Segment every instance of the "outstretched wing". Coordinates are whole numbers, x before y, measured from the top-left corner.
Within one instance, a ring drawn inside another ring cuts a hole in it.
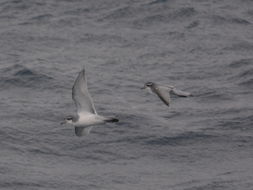
[[[170,93],[167,88],[163,88],[162,86],[156,85],[154,88],[154,93],[156,93],[161,100],[168,106],[169,106],[170,102]]]
[[[159,88],[166,89],[173,94],[181,97],[185,97],[192,96],[192,94],[188,92],[176,89],[174,86],[168,86],[170,85],[163,86],[159,85]]]
[[[190,93],[185,91],[179,90],[175,88],[173,88],[171,92],[176,95],[182,97],[187,97],[193,95]]]
[[[83,69],[78,75],[78,76],[76,79],[72,89],[72,98],[76,106],[78,115],[83,112],[89,112],[95,114],[97,114],[95,109],[93,101],[90,95],[87,87],[87,83],[85,75],[85,70]]]
[[[87,127],[75,127],[75,132],[76,136],[79,136],[77,137],[88,135],[93,127],[94,126],[89,126]]]

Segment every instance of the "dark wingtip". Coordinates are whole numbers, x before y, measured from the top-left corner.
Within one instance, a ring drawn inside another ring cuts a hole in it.
[[[166,102],[164,102],[165,105],[169,107],[170,107],[170,103]]]
[[[80,71],[79,75],[83,76],[84,80],[85,78],[85,68],[83,67],[84,68]]]
[[[118,122],[120,121],[116,118],[110,118],[105,121],[107,122]]]
[[[116,118],[112,118],[111,121],[112,122],[118,122],[120,121]]]
[[[79,129],[77,128],[79,127],[75,127],[75,134],[77,137],[81,137],[82,135]]]
[[[83,65],[81,72],[81,73],[85,74],[85,65]]]

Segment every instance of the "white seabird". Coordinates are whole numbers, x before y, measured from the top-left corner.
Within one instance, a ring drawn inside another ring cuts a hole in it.
[[[167,106],[169,106],[171,101],[170,98],[170,93],[171,93],[180,97],[185,97],[192,96],[192,94],[188,92],[182,91],[177,89],[173,86],[165,86],[159,85],[155,83],[151,82],[146,82],[143,88],[142,86],[142,89],[147,89],[151,92],[156,94]]]
[[[85,69],[83,69],[78,75],[73,86],[72,91],[72,98],[76,106],[77,110],[77,116],[69,116],[65,118],[64,122],[61,123],[63,124],[68,123],[74,125],[75,127],[75,133],[77,136],[81,136],[89,134],[93,126],[94,125],[103,124],[109,122],[118,122],[119,120],[115,118],[111,117],[106,117],[98,115],[95,108],[93,101],[89,93],[87,86],[87,81],[85,75]]]

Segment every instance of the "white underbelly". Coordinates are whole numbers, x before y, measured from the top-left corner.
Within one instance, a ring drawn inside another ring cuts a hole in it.
[[[78,122],[75,123],[75,126],[85,126],[96,125],[105,123],[104,120],[104,118],[100,116],[93,114],[81,114],[79,118]]]

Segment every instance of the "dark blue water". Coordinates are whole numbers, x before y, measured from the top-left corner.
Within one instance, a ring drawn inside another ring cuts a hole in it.
[[[253,2],[249,0],[228,0],[212,1],[190,0],[151,0],[147,1],[113,0],[86,0],[0,0],[0,119],[0,144],[1,148],[0,161],[0,189],[16,189],[20,190],[41,189],[83,189],[96,190],[100,189],[187,190],[253,190],[253,184],[253,20]],[[85,64],[89,89],[99,114],[118,117],[121,122],[95,127],[89,136],[76,137],[72,127],[59,125],[63,118],[75,111],[71,96],[71,89],[78,72],[82,69]],[[148,81],[177,86],[179,89],[191,92],[195,96],[188,98],[172,98],[171,107],[167,107],[155,96],[139,89]]]

